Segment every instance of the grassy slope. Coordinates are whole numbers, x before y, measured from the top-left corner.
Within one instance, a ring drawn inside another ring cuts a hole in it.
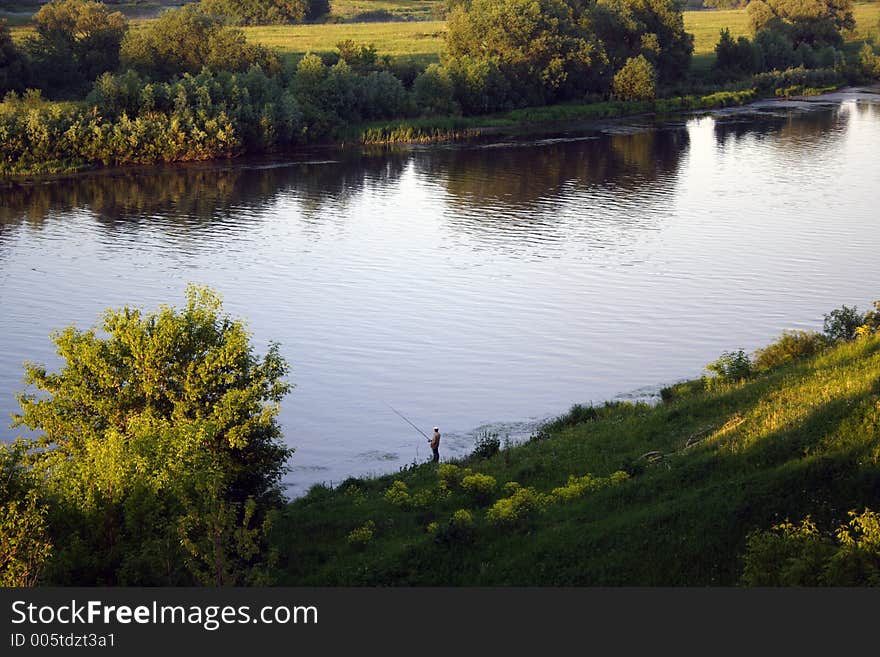
[[[517,530],[500,530],[487,525],[484,510],[461,492],[420,511],[403,511],[383,500],[383,493],[394,479],[403,479],[413,493],[438,486],[432,464],[333,491],[317,488],[289,505],[276,531],[285,574],[281,582],[290,584],[569,585],[734,585],[738,581],[745,538],[754,529],[810,514],[823,526],[837,526],[849,509],[880,508],[880,337],[873,337],[762,375],[755,379],[706,391],[699,382],[678,386],[677,398],[656,408],[626,405],[602,410],[603,417],[561,430],[549,438],[506,450],[487,460],[470,461],[467,466],[496,477],[499,483],[514,480],[545,492],[564,484],[570,474],[605,476],[624,466],[635,472],[629,481],[566,503],[556,502]],[[473,542],[436,543],[424,529],[429,521],[444,523],[457,508],[472,509],[477,522]],[[349,531],[371,519],[377,526],[376,536],[363,552],[354,549],[345,541]],[[657,449],[667,454],[662,463],[633,469],[641,454]],[[704,439],[686,450],[686,441],[695,436]]]

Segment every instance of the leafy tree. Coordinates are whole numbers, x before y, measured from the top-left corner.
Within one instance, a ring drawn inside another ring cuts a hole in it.
[[[240,30],[225,26],[221,18],[206,12],[195,3],[179,9],[166,11],[144,28],[126,35],[121,47],[122,64],[154,79],[168,79],[184,73],[198,74],[204,67],[217,71],[245,71],[255,64],[269,71],[277,71],[281,67],[278,58],[263,47],[248,44],[244,33]]]
[[[756,34],[765,28],[785,34],[796,47],[802,43],[839,46],[843,43],[842,31],[855,29],[855,22],[851,0],[752,0],[747,7],[747,11],[751,28]]]
[[[510,84],[513,105],[539,104],[583,93],[596,86],[597,70],[603,66],[603,55],[592,32],[580,14],[578,4],[564,0],[474,0],[469,4],[456,6],[448,20],[447,51],[450,61],[468,57],[476,64],[488,64],[496,68]]]
[[[34,83],[45,91],[55,93],[70,93],[79,92],[103,72],[115,70],[118,66],[120,44],[127,30],[127,21],[120,12],[110,12],[103,3],[90,0],[53,0],[41,7],[33,17],[36,34],[26,41],[26,47],[34,62]]]
[[[844,305],[839,308],[832,311],[824,316],[823,331],[830,341],[849,341],[855,338],[857,329],[865,323],[865,316],[859,312],[856,306],[849,307]]]
[[[742,77],[757,72],[761,65],[761,54],[746,37],[739,37],[736,41],[731,37],[729,29],[725,28],[721,30],[719,42],[715,46],[716,58],[712,68],[723,78],[733,78]]]
[[[624,100],[653,100],[656,95],[656,75],[653,65],[642,55],[628,60],[621,70],[615,74],[612,84],[612,90],[615,95]]]
[[[13,41],[5,19],[0,21],[0,98],[9,91],[21,91],[25,88],[28,74],[26,60]]]
[[[55,546],[50,578],[57,583],[176,584],[210,580],[214,585],[265,582],[267,552],[263,549],[272,509],[283,500],[279,480],[292,451],[283,445],[276,417],[279,402],[291,387],[282,381],[288,367],[273,344],[262,359],[255,357],[243,322],[223,316],[220,298],[209,289],[189,286],[185,309],[163,307],[153,314],[129,307],[107,311],[100,326],[80,332],[71,326],[53,336],[64,366],[55,374],[36,364],[26,365],[26,382],[37,390],[18,396],[22,411],[15,422],[41,434],[28,459],[49,501],[49,527]],[[204,563],[213,564],[206,577]]]
[[[330,12],[329,0],[201,0],[200,6],[207,13],[221,16],[231,23],[237,25],[263,25],[301,23],[307,20],[314,20]]]
[[[447,70],[437,64],[430,64],[422,74],[417,77],[413,84],[413,93],[416,106],[420,112],[429,115],[436,114],[445,115],[458,113],[459,108],[454,99],[454,87]]]
[[[607,52],[612,70],[616,71],[623,67],[627,60],[642,55],[649,60],[657,72],[659,81],[666,84],[677,82],[688,70],[693,50],[693,36],[685,31],[681,3],[676,0],[600,0],[591,14],[593,25]]]

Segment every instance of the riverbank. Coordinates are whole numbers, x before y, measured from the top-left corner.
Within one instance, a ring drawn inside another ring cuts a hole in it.
[[[833,347],[815,356],[792,360],[742,379],[699,379],[665,389],[661,405],[614,403],[599,407],[579,407],[548,425],[527,444],[450,463],[417,465],[385,477],[347,480],[334,489],[314,485],[306,497],[289,503],[274,531],[283,585],[735,585],[741,583],[749,537],[789,519],[796,524],[807,515],[824,532],[849,521],[848,512],[880,507],[880,336],[874,335]]]
[[[697,111],[708,111],[734,107],[747,108],[750,104],[783,98],[821,97],[844,87],[841,82],[817,88],[799,85],[773,89],[772,93],[760,93],[756,88],[644,101],[607,101],[584,103],[571,103],[519,109],[497,114],[470,117],[454,116],[430,117],[366,123],[349,127],[333,141],[306,145],[281,152],[257,153],[239,153],[228,150],[223,158],[201,156],[168,162],[135,161],[125,165],[113,165],[103,161],[88,162],[75,158],[67,159],[56,157],[39,159],[28,165],[9,161],[0,168],[0,186],[60,179],[72,175],[100,170],[124,170],[152,164],[174,165],[195,162],[219,162],[244,156],[257,157],[262,155],[285,156],[322,149],[361,145],[375,146],[460,142],[517,136],[548,136],[594,128],[596,122],[649,115],[662,118]],[[75,103],[49,103],[42,100],[43,105],[31,108],[28,112],[43,111],[52,114],[57,123],[59,115],[75,113]],[[52,143],[63,143],[65,138],[63,130],[50,139],[51,135],[43,135],[46,149]]]

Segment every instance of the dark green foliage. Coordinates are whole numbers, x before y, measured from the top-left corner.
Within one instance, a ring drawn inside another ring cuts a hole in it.
[[[732,352],[725,351],[719,358],[706,366],[707,370],[716,374],[718,378],[729,381],[735,381],[747,378],[752,374],[753,369],[753,365],[750,358],[742,349]]]
[[[852,30],[855,26],[851,0],[752,0],[747,7],[750,24],[755,33],[768,29],[781,34],[796,47],[800,44],[840,46],[843,42],[842,31]]]
[[[774,526],[769,531],[757,531],[749,536],[744,561],[743,583],[750,586],[880,586],[880,515],[866,508],[863,513],[850,512],[850,521],[840,526],[833,535],[821,532],[808,516],[797,525],[787,521]]]
[[[32,84],[55,97],[80,94],[103,72],[116,70],[119,63],[119,48],[127,29],[127,22],[120,12],[110,12],[104,4],[90,0],[53,0],[40,8],[33,18],[35,25],[35,34],[26,40],[25,47],[32,60]]]
[[[475,458],[488,458],[499,452],[501,446],[501,442],[497,433],[486,430],[479,433],[475,439],[475,447],[472,453]]]
[[[40,582],[46,563],[52,552],[52,545],[46,530],[47,509],[38,492],[39,481],[27,464],[27,454],[32,445],[27,441],[20,440],[10,443],[0,442],[0,587],[21,587],[34,586]]]
[[[23,91],[28,80],[28,70],[27,61],[24,56],[14,43],[5,20],[0,20],[0,99],[9,91]]]
[[[427,115],[446,115],[455,114],[460,110],[454,98],[454,86],[447,69],[432,63],[423,73],[416,78],[413,84],[414,103],[421,113]]]
[[[267,71],[274,72],[280,68],[278,57],[263,47],[248,44],[244,33],[240,30],[226,27],[221,18],[207,13],[195,3],[180,8],[166,11],[141,30],[129,32],[122,43],[120,56],[123,67],[131,68],[143,75],[156,80],[165,80],[187,73],[196,74],[206,67],[215,71],[245,72],[253,65],[258,65]]]
[[[448,21],[447,52],[450,68],[466,72],[463,78],[470,78],[469,87],[485,86],[476,81],[489,79],[494,71],[509,84],[509,103],[513,106],[538,105],[582,94],[595,87],[604,57],[593,33],[582,24],[579,5],[561,0],[474,0],[468,5],[459,5],[451,13]],[[498,85],[484,85],[497,87],[491,93],[493,109],[504,106],[506,99],[497,95]],[[466,112],[485,103],[465,101],[459,97],[459,102]]]
[[[666,84],[677,82],[687,73],[693,51],[693,37],[685,31],[681,4],[676,0],[603,0],[597,4],[592,16],[597,35],[604,45],[613,71],[619,70],[631,57],[645,56],[655,68],[660,82]]]
[[[27,459],[48,507],[49,532],[55,545],[48,578],[56,584],[264,584],[273,555],[264,542],[274,510],[282,500],[279,481],[292,450],[284,447],[275,417],[278,403],[291,387],[282,381],[288,366],[273,345],[263,359],[254,356],[243,324],[222,314],[219,298],[207,289],[189,287],[186,307],[180,311],[165,306],[151,315],[130,307],[107,312],[100,326],[82,332],[70,327],[53,336],[64,365],[57,373],[32,363],[25,368],[29,390],[18,397],[22,410],[15,423],[40,434]]]
[[[723,79],[734,79],[744,77],[760,71],[763,63],[762,53],[745,37],[740,37],[735,41],[727,28],[721,30],[720,39],[715,48],[716,58],[712,69]]]
[[[856,306],[849,307],[843,304],[840,308],[833,310],[824,316],[823,330],[827,338],[833,342],[840,341],[849,341],[855,338],[857,328],[865,323],[865,314],[859,313]]]
[[[348,65],[357,73],[362,74],[378,70],[378,52],[373,44],[368,45],[358,44],[350,39],[346,39],[337,43],[336,47],[339,54],[339,58],[345,60]]]
[[[809,331],[785,331],[777,341],[755,352],[754,368],[758,371],[772,369],[783,365],[793,360],[814,356],[828,347],[828,340],[821,334]]]
[[[328,13],[330,9],[328,0],[200,0],[199,4],[204,12],[224,18],[228,23],[241,26],[250,25],[277,25],[295,23],[301,23],[307,20],[314,20]]]

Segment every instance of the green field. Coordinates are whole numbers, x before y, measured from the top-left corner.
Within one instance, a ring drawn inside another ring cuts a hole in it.
[[[795,523],[808,514],[826,532],[847,520],[847,511],[880,507],[880,335],[839,346],[819,356],[794,361],[750,379],[707,386],[701,380],[675,386],[660,406],[622,404],[576,410],[538,439],[485,458],[472,457],[451,474],[426,463],[380,479],[351,479],[334,489],[315,486],[306,497],[290,504],[277,528],[285,584],[318,585],[734,585],[740,582],[747,536],[790,518]],[[516,489],[508,481],[530,488],[537,507],[522,507],[518,519],[501,523],[490,509]],[[465,468],[495,480],[482,492],[468,488],[460,478]]]
[[[331,53],[340,40],[351,39],[359,43],[375,45],[381,54],[387,54],[397,58],[412,59],[425,64],[437,61],[444,47],[445,22],[433,20],[344,23],[251,27],[244,29],[250,40],[277,49],[285,55],[298,56],[308,52]],[[701,67],[700,56],[712,54],[722,28],[728,28],[734,37],[748,34],[747,16],[744,10],[719,10],[715,11],[686,11],[684,15],[686,29],[695,36],[696,65]],[[410,17],[427,18],[437,3],[429,0],[341,0],[334,4],[334,13],[349,18],[365,11],[386,9],[399,17],[408,11]],[[855,5],[856,29],[849,39],[862,40],[868,37],[879,38],[877,23],[880,18],[880,2]],[[18,16],[19,26],[13,28],[13,34],[20,40],[29,30]]]
[[[286,55],[301,55],[308,52],[319,53],[332,52],[340,41],[351,39],[358,43],[375,45],[380,53],[390,55],[396,58],[410,58],[427,64],[438,60],[444,47],[445,21],[414,21],[409,22],[359,23],[322,24],[289,26],[265,26],[244,28],[249,40],[276,49]]]

